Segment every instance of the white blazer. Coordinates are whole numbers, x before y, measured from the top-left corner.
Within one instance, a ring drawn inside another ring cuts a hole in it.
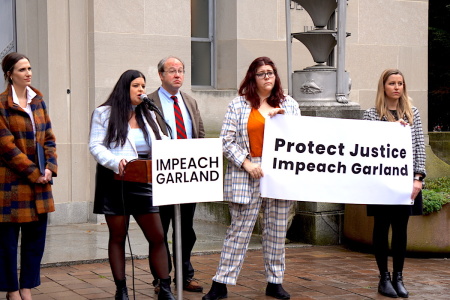
[[[110,117],[110,106],[102,106],[95,109],[92,116],[90,134],[89,149],[94,158],[98,163],[107,168],[113,170],[117,175],[119,172],[119,164],[122,159],[126,159],[128,161],[138,158],[138,155],[134,139],[132,135],[128,135],[125,144],[117,147],[113,144],[108,147],[103,143],[106,135]],[[145,118],[143,118],[146,127],[151,139],[156,141],[156,138],[150,126]],[[155,113],[154,112],[150,112],[152,117],[157,125]],[[162,133],[159,127],[160,136],[164,139],[168,138]]]

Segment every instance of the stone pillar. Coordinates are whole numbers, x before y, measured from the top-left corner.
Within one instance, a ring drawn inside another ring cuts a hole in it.
[[[288,231],[287,238],[293,240],[316,245],[321,245],[340,244],[342,235],[344,211],[345,207],[344,204],[317,202],[306,202],[300,201],[297,205],[296,213],[291,226]]]
[[[349,75],[345,70],[345,34],[340,31],[345,30],[346,12],[346,3],[342,0],[322,0],[318,1],[312,0],[294,0],[304,7],[311,17],[316,28],[310,31],[292,34],[292,36],[302,42],[311,53],[316,65],[295,71],[292,75],[293,88],[292,95],[299,103],[303,116],[312,116],[332,118],[359,119],[363,116],[359,104],[347,100],[351,88]],[[344,204],[305,202],[299,202],[292,225],[288,231],[288,238],[317,245],[340,244],[343,226]],[[337,44],[337,66],[332,65],[333,51]],[[337,7],[338,27],[335,23],[334,12]]]

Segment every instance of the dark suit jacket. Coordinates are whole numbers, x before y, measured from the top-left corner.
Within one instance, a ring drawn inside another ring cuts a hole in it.
[[[203,123],[200,114],[196,100],[184,92],[180,91],[184,102],[189,112],[192,122],[192,127],[193,125],[192,132],[193,138],[204,138],[205,134]],[[159,108],[163,115],[164,114],[158,93],[158,89],[149,95],[148,93],[148,98],[153,100],[156,106]],[[163,119],[156,113],[158,123],[162,131],[165,135],[169,136],[166,125]]]

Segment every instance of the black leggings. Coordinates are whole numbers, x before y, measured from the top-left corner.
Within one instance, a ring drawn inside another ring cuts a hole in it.
[[[376,260],[380,273],[388,272],[388,255],[389,251],[388,240],[389,227],[392,225],[392,238],[391,243],[393,262],[393,272],[402,272],[403,270],[404,262],[406,254],[407,236],[407,228],[409,217],[409,215],[398,215],[394,216],[390,215],[384,216],[375,215],[374,219],[373,240],[374,252]]]
[[[164,241],[164,235],[159,214],[160,213],[147,213],[149,214],[133,215],[136,221],[143,232],[145,237],[149,243],[149,263],[159,278],[165,279],[169,277],[167,250]],[[129,225],[130,216],[116,215],[105,215],[105,217],[109,230],[108,257],[114,279],[116,282],[125,279],[125,249],[126,235]]]

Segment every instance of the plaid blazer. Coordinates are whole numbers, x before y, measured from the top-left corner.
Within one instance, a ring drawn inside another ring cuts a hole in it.
[[[421,174],[425,177],[426,176],[425,163],[426,158],[424,136],[419,112],[416,107],[412,107],[413,115],[413,123],[414,123],[411,127],[412,138],[413,158],[413,164],[414,174]],[[380,121],[387,121],[386,117],[380,118],[377,112],[376,108],[370,108],[364,112],[363,120]],[[403,119],[407,119],[404,116]]]
[[[242,168],[243,161],[247,158],[251,161],[249,140],[247,128],[248,120],[251,110],[250,104],[243,96],[239,96],[231,101],[228,107],[223,123],[220,136],[222,139],[224,156],[228,159],[228,163],[224,181],[224,200],[241,204],[249,204],[252,199],[251,181],[255,180]],[[279,107],[285,109],[285,115],[300,115],[299,103],[287,95],[281,103]]]
[[[44,148],[46,160],[46,168],[53,172],[53,176],[57,177],[57,160],[55,139],[42,95],[37,89],[32,88],[37,94],[31,101],[30,106],[34,116],[36,135],[34,135],[32,122],[28,114],[18,105],[13,102],[11,86],[9,84],[7,88],[0,96],[0,222],[11,222],[18,223],[38,221],[38,214],[51,212],[55,210],[51,184],[37,184],[33,183],[41,176],[40,171],[36,163],[37,159],[35,142],[40,143]]]

